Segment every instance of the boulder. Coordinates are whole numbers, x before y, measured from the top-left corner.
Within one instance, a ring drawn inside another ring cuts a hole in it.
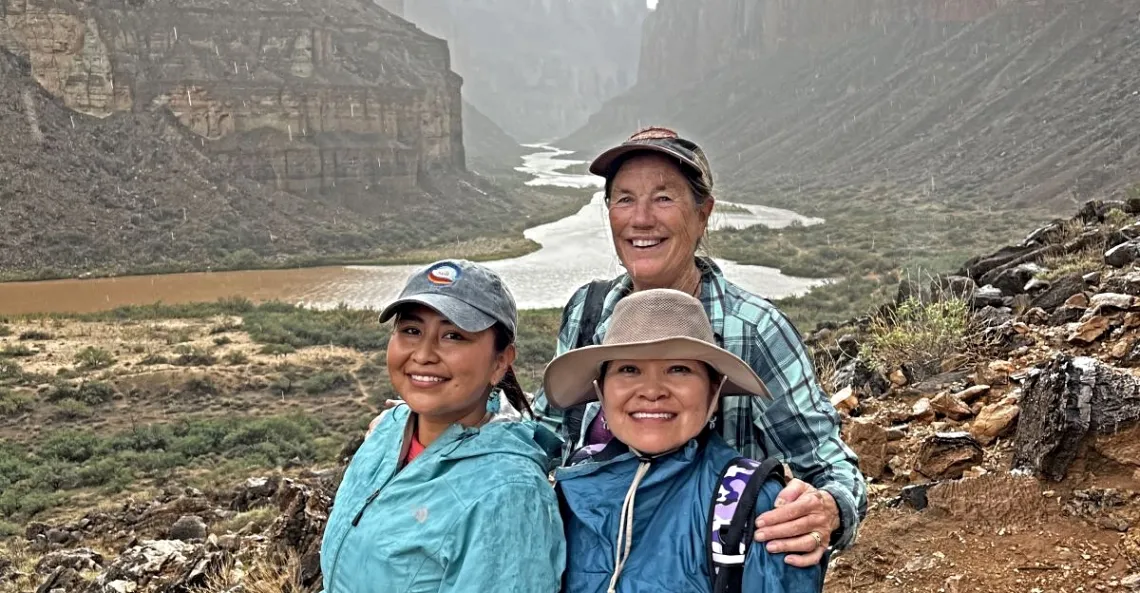
[[[888,431],[871,420],[855,419],[845,425],[844,441],[854,450],[858,457],[860,469],[865,476],[871,479],[881,479],[887,470],[887,465],[891,456]]]
[[[983,445],[989,445],[997,438],[1005,434],[1012,429],[1020,412],[1016,398],[1006,398],[1001,402],[983,406],[970,427],[970,434]]]
[[[930,399],[924,397],[915,402],[912,408],[909,418],[910,420],[924,422],[932,422],[936,417]]]
[[[951,432],[949,433],[937,433],[924,440],[919,450],[915,466],[916,472],[932,480],[957,479],[962,477],[964,471],[980,463],[984,457],[981,445],[967,432]]]
[[[1050,479],[1062,480],[1088,435],[1111,435],[1128,429],[1140,420],[1140,379],[1088,357],[1073,357],[1059,352],[1039,373],[1029,377],[1021,400],[1013,461],[1013,468],[1025,468]]]
[[[1080,294],[1086,287],[1083,279],[1080,275],[1072,274],[1060,278],[1052,282],[1049,287],[1032,299],[1030,306],[1043,309],[1051,313],[1075,295]]]
[[[952,395],[956,399],[966,403],[971,403],[980,396],[989,392],[991,388],[990,385],[984,384],[978,384],[980,385],[975,385],[956,393]]]
[[[972,414],[970,408],[961,400],[948,392],[942,392],[930,401],[931,406],[936,413],[954,420],[963,420],[969,418]]]
[[[1101,292],[1108,292],[1140,296],[1140,272],[1129,272],[1125,273],[1118,273],[1106,279],[1101,287]]]
[[[1131,295],[1116,293],[1099,293],[1091,297],[1089,301],[1092,314],[1108,314],[1123,311],[1128,311],[1136,307],[1137,299]]]
[[[1078,327],[1066,338],[1068,342],[1078,345],[1088,345],[1097,341],[1108,331],[1112,324],[1108,317],[1097,315],[1082,321]]]
[[[1042,267],[1034,263],[1024,263],[1017,266],[1005,270],[996,275],[989,283],[994,287],[998,289],[1005,295],[1013,296],[1025,292],[1025,287],[1035,275],[1045,270]]]
[[[43,555],[36,565],[35,572],[39,574],[47,574],[55,572],[59,567],[68,567],[80,572],[100,568],[103,564],[104,559],[99,553],[87,548],[54,551]]]
[[[858,393],[873,397],[878,397],[886,393],[890,388],[890,382],[878,371],[872,368],[861,359],[857,358],[836,371],[833,381],[836,388],[851,387]]]
[[[178,519],[170,529],[169,537],[174,540],[189,541],[205,539],[208,533],[207,525],[201,517],[194,515],[184,515]]]
[[[1062,306],[1054,311],[1048,322],[1050,326],[1060,326],[1075,322],[1082,318],[1087,310],[1083,307]]]
[[[1130,265],[1138,259],[1140,259],[1140,240],[1131,240],[1113,247],[1106,251],[1104,256],[1104,260],[1106,264],[1113,267],[1122,268]]]
[[[932,300],[939,301],[946,299],[957,299],[962,300],[968,303],[972,301],[977,290],[977,285],[972,278],[965,276],[940,276],[932,282],[930,290],[932,295]]]
[[[859,403],[858,398],[855,394],[852,388],[848,386],[832,395],[830,399],[831,403],[836,410],[849,415],[858,408]]]
[[[971,304],[972,308],[977,309],[982,309],[986,307],[1004,307],[1004,296],[1000,288],[989,285],[978,288],[975,292]]]

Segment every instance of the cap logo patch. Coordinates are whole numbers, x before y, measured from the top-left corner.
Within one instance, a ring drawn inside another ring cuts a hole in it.
[[[677,133],[667,128],[659,127],[650,127],[639,131],[629,138],[630,141],[637,141],[655,139],[678,139]]]
[[[443,263],[435,266],[428,270],[427,275],[428,280],[436,285],[443,286],[448,286],[453,284],[459,279],[461,272],[459,268],[453,264],[449,263]]]

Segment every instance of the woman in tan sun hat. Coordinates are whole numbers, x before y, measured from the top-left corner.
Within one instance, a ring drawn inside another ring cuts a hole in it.
[[[544,390],[551,404],[561,409],[599,399],[614,439],[583,450],[555,474],[567,543],[567,563],[563,593],[609,593],[643,591],[762,591],[766,593],[820,590],[821,567],[796,568],[752,539],[752,523],[758,513],[771,509],[783,485],[783,467],[777,461],[744,459],[709,426],[722,396],[768,397],[768,389],[747,363],[718,346],[699,299],[673,289],[651,289],[630,295],[617,303],[603,344],[572,350],[550,362],[544,376]]]

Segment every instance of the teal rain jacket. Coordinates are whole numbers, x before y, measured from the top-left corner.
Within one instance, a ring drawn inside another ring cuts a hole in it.
[[[321,560],[325,593],[377,593],[516,591],[553,593],[559,590],[565,563],[565,541],[556,498],[546,474],[550,456],[557,453],[558,441],[549,430],[536,423],[506,419],[500,414],[478,429],[452,425],[401,471],[395,472],[411,411],[404,404],[387,413],[356,453],[337,492],[322,543]]]
[[[654,460],[635,493],[632,547],[616,586],[617,593],[696,593],[712,591],[708,546],[708,524],[711,507],[722,469],[738,455],[718,434],[708,431],[688,442],[683,448]],[[638,458],[616,439],[591,459],[556,471],[555,475],[566,528],[568,557],[564,593],[606,593],[614,568],[622,506],[640,463]],[[808,593],[822,590],[820,566],[804,569],[785,564],[784,554],[769,554],[763,545],[753,542],[746,557],[742,593]],[[756,504],[755,516],[772,508],[782,485],[771,479],[762,489]]]

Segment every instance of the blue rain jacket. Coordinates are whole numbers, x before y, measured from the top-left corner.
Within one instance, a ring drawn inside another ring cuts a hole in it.
[[[565,542],[556,497],[546,475],[550,456],[557,453],[558,441],[551,432],[537,423],[505,419],[500,415],[478,429],[453,425],[400,471],[396,470],[411,411],[402,404],[388,412],[353,457],[335,497],[322,543],[321,560],[325,593],[365,593],[522,591],[539,593],[558,592],[565,563]]]
[[[681,449],[655,460],[636,491],[631,552],[617,583],[617,593],[691,593],[712,591],[708,547],[708,519],[721,471],[738,455],[718,434],[707,431]],[[555,475],[566,528],[568,558],[564,593],[606,593],[613,572],[622,505],[639,465],[639,459],[616,440],[591,459],[556,471]],[[769,554],[762,544],[752,543],[746,558],[742,592],[747,593],[807,593],[821,590],[821,567],[802,569],[784,563],[784,554]],[[756,504],[755,515],[771,509],[782,486],[772,479],[763,487]]]

